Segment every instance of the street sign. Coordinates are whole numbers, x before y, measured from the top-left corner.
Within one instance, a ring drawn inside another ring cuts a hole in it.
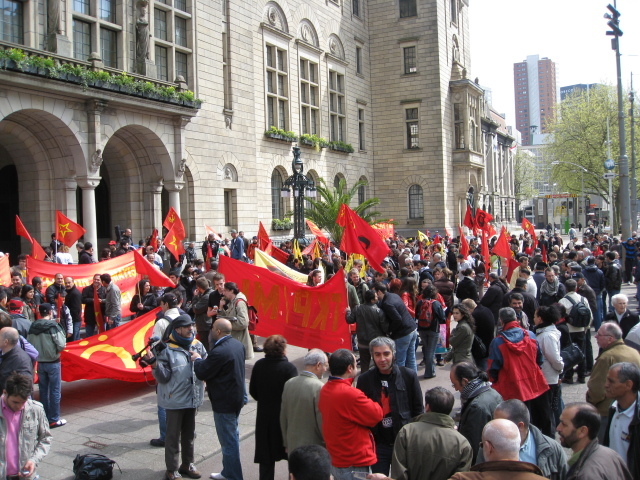
[[[577,198],[578,195],[576,194],[562,193],[560,194],[551,194],[545,195],[545,198]]]
[[[607,159],[606,161],[605,159],[604,165],[605,169],[609,170],[613,170],[615,167],[615,162],[611,159]]]
[[[603,176],[604,179],[608,180],[612,179],[616,177],[616,174],[612,172],[607,172],[609,173],[604,173]]]

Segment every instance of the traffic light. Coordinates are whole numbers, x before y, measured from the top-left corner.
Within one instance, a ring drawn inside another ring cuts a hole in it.
[[[605,13],[604,18],[609,20],[606,24],[612,29],[606,32],[606,36],[607,35],[618,37],[622,36],[623,34],[622,30],[619,27],[619,22],[620,12],[613,6],[610,3],[607,7],[611,14]]]

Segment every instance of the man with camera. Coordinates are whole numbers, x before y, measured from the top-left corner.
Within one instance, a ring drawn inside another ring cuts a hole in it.
[[[202,344],[195,337],[193,320],[187,315],[180,315],[172,321],[172,331],[166,344],[160,342],[151,349],[157,361],[148,357],[144,360],[152,365],[153,374],[158,383],[158,405],[166,410],[166,420],[167,426],[165,445],[166,480],[173,480],[182,476],[196,479],[201,477],[194,464],[195,415],[198,407],[204,402],[204,383],[196,377],[194,371],[194,362],[196,358],[207,358],[207,353]],[[182,463],[178,464],[181,450]]]

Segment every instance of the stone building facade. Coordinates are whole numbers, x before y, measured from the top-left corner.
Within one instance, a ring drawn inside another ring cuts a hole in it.
[[[59,209],[88,229],[85,238],[99,245],[113,236],[113,226],[132,227],[135,240],[150,235],[171,206],[180,212],[191,240],[203,238],[205,224],[224,234],[234,227],[253,235],[260,220],[266,227],[292,209],[291,199],[280,197],[282,185],[291,172],[292,144],[264,134],[271,127],[352,145],[353,154],[330,148],[301,147],[306,174],[317,182],[321,177],[330,185],[343,177],[349,186],[361,178],[370,184],[359,192],[358,200],[380,196],[382,216],[395,219],[397,231],[409,233],[418,228],[442,229],[459,224],[470,185],[477,194],[508,196],[506,177],[494,184],[486,162],[505,161],[487,145],[482,89],[469,78],[470,64],[468,0],[207,0],[2,0],[7,6],[0,44],[5,49],[18,48],[30,56],[49,57],[60,63],[130,77],[158,88],[190,89],[203,101],[201,108],[136,94],[69,82],[38,71],[0,70],[0,211],[9,225],[18,213],[29,230],[44,243],[53,229],[54,210]],[[11,231],[0,238],[0,250],[18,252],[20,245]]]

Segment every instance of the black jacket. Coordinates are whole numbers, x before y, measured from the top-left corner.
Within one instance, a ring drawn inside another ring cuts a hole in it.
[[[25,339],[28,335],[28,333],[31,326],[31,322],[22,314],[10,314],[12,322],[12,327],[18,330],[19,335],[23,336]]]
[[[0,389],[4,389],[7,379],[11,373],[15,372],[33,377],[33,364],[29,356],[21,347],[18,342],[9,352],[0,356],[1,360],[0,367]]]
[[[46,303],[55,304],[55,298],[56,294],[63,292],[65,290],[65,286],[63,285],[59,285],[54,283],[48,286],[45,292]]]
[[[85,250],[82,250],[79,255],[78,265],[79,264],[89,264],[96,263],[91,254]]]
[[[197,359],[194,365],[194,371],[198,379],[206,382],[208,394],[214,412],[239,414],[244,404],[245,386],[245,349],[242,343],[228,335],[219,340],[210,350],[205,360]]]
[[[391,376],[388,382],[388,392],[390,404],[394,438],[403,426],[407,424],[414,417],[424,413],[423,395],[416,372],[405,367],[401,367],[394,364]],[[358,376],[356,388],[360,389],[366,396],[375,402],[381,403],[381,379],[379,369],[375,366]],[[378,441],[382,421],[373,428],[374,438]]]
[[[265,463],[277,461],[287,458],[283,442],[280,424],[280,414],[282,398],[285,383],[290,379],[298,375],[297,368],[283,355],[282,357],[266,357],[257,361],[252,371],[249,388],[249,393],[257,402],[257,408],[255,434],[255,446],[254,463]]]
[[[636,400],[634,414],[629,426],[629,433],[630,441],[626,459],[628,468],[634,479],[640,479],[640,396]],[[610,442],[609,431],[616,408],[612,406],[609,411],[607,426],[605,433],[603,445],[609,447]]]
[[[468,277],[464,277],[458,284],[456,291],[456,296],[459,301],[470,298],[476,302],[478,301],[478,291],[477,286],[474,281]]]
[[[603,272],[595,265],[587,265],[582,271],[583,274],[588,284],[594,291],[597,295],[601,293],[605,288],[605,280]]]
[[[605,317],[605,321],[612,321],[619,324],[622,331],[622,338],[624,339],[632,328],[640,321],[639,316],[627,309],[621,318],[619,323],[615,311],[607,313]]]
[[[522,309],[527,316],[531,327],[533,324],[533,320],[535,312],[538,307],[538,303],[534,296],[526,292],[526,290],[519,288],[515,288],[505,295],[503,299],[503,307],[509,306],[511,298],[513,293],[520,293],[523,297],[523,307]]]
[[[501,281],[497,280],[490,284],[489,288],[487,289],[479,303],[484,306],[490,309],[496,322],[498,319],[498,311],[502,308],[504,296],[508,290],[508,286]]]
[[[72,322],[77,323],[82,321],[82,294],[78,288],[74,285],[71,290],[66,290],[66,295],[64,304],[66,305],[70,312],[72,320]]]
[[[157,298],[153,292],[149,292],[140,299],[140,295],[136,294],[132,299],[130,306],[130,311],[135,314],[136,318],[158,307],[158,303]],[[143,305],[142,309],[138,309],[138,303],[141,303]]]
[[[86,287],[82,290],[82,302],[85,306],[84,311],[84,320],[86,325],[96,325],[96,321],[94,305],[94,288],[93,284]],[[101,285],[98,289],[98,298],[103,300],[106,296],[106,289]],[[100,305],[101,312],[104,317],[105,306],[103,302]]]
[[[558,289],[554,295],[550,296],[546,294],[539,290],[539,306],[550,306],[555,303],[557,303],[567,294],[566,289],[563,283],[559,281]]]
[[[491,310],[479,303],[472,313],[476,326],[476,334],[482,341],[486,348],[488,357],[489,348],[494,336],[496,321]]]
[[[395,340],[405,336],[416,330],[416,323],[399,295],[389,292],[387,292],[379,303],[379,307],[385,314],[389,323],[390,331],[390,337]]]

